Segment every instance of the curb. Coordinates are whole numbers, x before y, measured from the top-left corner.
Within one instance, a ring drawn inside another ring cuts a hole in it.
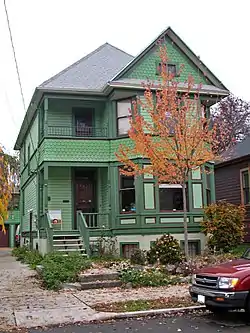
[[[203,310],[206,308],[204,304],[200,306],[181,307],[179,308],[172,308],[158,309],[141,311],[127,312],[110,314],[110,316],[106,317],[105,320],[116,319],[123,319],[128,318],[141,317],[152,316],[162,314],[173,314],[182,312],[183,313],[187,313],[198,310]]]

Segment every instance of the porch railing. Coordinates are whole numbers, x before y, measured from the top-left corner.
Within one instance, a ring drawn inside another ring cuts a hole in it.
[[[109,214],[107,213],[83,213],[84,216],[88,227],[91,229],[105,229],[109,228]]]
[[[50,218],[48,213],[45,213],[44,217],[44,225],[47,237],[48,251],[48,252],[52,252],[53,250],[53,226],[52,226]]]
[[[78,211],[77,214],[77,224],[79,231],[84,243],[86,252],[89,257],[90,254],[89,235],[89,229],[84,216],[82,212],[80,211]]]
[[[88,126],[83,127],[71,126],[49,126],[48,125],[47,130],[44,134],[48,136],[57,137],[66,137],[91,138],[106,138],[108,134],[108,132],[107,128],[103,128]]]

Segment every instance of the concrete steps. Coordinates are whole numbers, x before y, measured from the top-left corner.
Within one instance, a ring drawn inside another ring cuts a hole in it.
[[[87,290],[96,289],[109,288],[120,287],[122,284],[120,280],[119,279],[119,274],[117,273],[105,273],[101,274],[81,274],[79,277],[79,281],[77,284],[77,289],[80,290]]]
[[[53,235],[53,249],[55,252],[59,252],[65,255],[76,252],[81,254],[82,255],[87,256],[82,239],[79,232],[65,232],[56,231]]]

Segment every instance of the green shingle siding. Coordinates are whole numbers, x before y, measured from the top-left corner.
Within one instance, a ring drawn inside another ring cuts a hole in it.
[[[21,218],[21,230],[24,231],[29,231],[29,210],[33,209],[33,216],[38,214],[37,213],[37,205],[36,186],[37,182],[35,177],[33,177],[30,182],[26,185],[24,189],[24,214]],[[36,230],[36,226],[33,220],[32,230]]]
[[[167,51],[170,63],[174,63],[178,65],[185,64],[181,74],[178,78],[178,81],[183,82],[187,80],[189,73],[193,76],[196,83],[209,84],[209,81],[201,72],[187,57],[174,43],[168,38],[166,43],[167,47]],[[156,65],[160,60],[158,52],[158,46],[156,46],[148,53],[126,73],[123,76],[123,78],[131,78],[144,80],[148,79],[153,80],[158,80],[159,76],[156,73],[157,66]]]

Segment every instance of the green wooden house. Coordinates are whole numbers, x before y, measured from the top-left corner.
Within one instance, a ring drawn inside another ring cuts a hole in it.
[[[128,142],[128,109],[133,98],[138,95],[143,96],[142,82],[148,79],[158,80],[159,59],[157,42],[160,38],[166,43],[170,60],[168,70],[177,75],[179,65],[184,63],[185,67],[178,79],[180,91],[185,91],[188,74],[192,74],[197,85],[202,83],[199,103],[205,106],[208,116],[210,107],[229,94],[228,90],[176,34],[169,27],[138,55],[134,57],[107,43],[97,49],[51,78],[36,88],[26,114],[15,145],[15,150],[20,150],[21,166],[21,221],[22,243],[30,242],[43,253],[54,250],[69,252],[77,250],[90,252],[90,244],[103,234],[115,237],[117,250],[125,256],[129,256],[134,248],[148,249],[153,241],[163,233],[170,232],[182,243],[183,239],[183,219],[181,190],[178,185],[163,184],[157,187],[154,178],[150,175],[135,179],[119,175],[115,153],[121,143]],[[215,200],[215,194],[213,173],[205,175],[198,171],[190,175],[187,192],[190,247],[196,250],[202,248],[205,242],[204,236],[200,231],[199,223],[203,216],[202,206]],[[213,168],[213,164],[208,164],[206,168]]]

